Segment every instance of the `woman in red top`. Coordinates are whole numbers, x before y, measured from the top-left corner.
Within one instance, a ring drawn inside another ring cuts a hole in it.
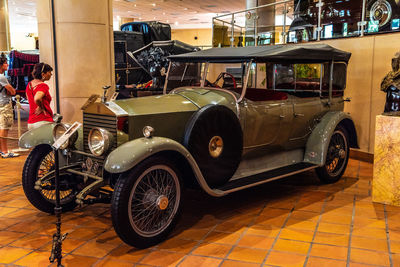
[[[53,113],[51,108],[50,103],[52,99],[50,95],[48,85],[44,82],[49,80],[51,78],[53,69],[50,65],[43,63],[37,63],[34,67],[32,74],[34,78],[32,81],[28,83],[26,90],[26,94],[28,99],[30,111],[29,112],[28,125],[28,129],[36,128],[44,124],[48,123],[53,122]]]

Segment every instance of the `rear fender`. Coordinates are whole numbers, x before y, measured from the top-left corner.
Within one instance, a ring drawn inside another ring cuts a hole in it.
[[[318,125],[316,126],[308,139],[304,156],[304,162],[315,164],[319,166],[323,166],[325,164],[327,151],[329,145],[330,139],[335,129],[339,124],[344,127],[347,131],[349,135],[349,146],[353,148],[358,148],[357,137],[353,121],[349,114],[341,111],[333,111],[325,114],[322,118]]]

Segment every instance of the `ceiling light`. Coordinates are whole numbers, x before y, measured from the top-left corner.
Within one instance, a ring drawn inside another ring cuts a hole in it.
[[[134,4],[134,8],[135,7],[138,5]]]
[[[165,21],[168,23],[169,23],[169,20]]]
[[[152,3],[152,7],[153,5],[155,8],[156,4],[157,3]]]
[[[167,13],[163,12],[163,16],[164,15]]]
[[[176,20],[175,25],[179,25],[179,22],[177,21]]]
[[[184,8],[184,10],[188,10],[188,8]]]

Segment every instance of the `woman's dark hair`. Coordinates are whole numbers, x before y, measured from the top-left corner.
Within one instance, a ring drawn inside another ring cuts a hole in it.
[[[5,54],[3,53],[1,53],[0,58],[0,66],[1,66],[5,63],[7,63],[7,58]]]
[[[53,68],[49,65],[43,62],[42,62],[35,64],[34,68],[32,72],[32,74],[33,78],[38,79],[42,79],[42,73],[46,73],[53,70]]]

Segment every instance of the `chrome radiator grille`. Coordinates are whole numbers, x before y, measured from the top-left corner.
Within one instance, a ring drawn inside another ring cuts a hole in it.
[[[97,114],[87,113],[83,113],[83,132],[84,152],[91,153],[89,148],[88,145],[88,137],[90,130],[96,127],[101,128],[102,128],[108,131],[114,136],[114,141],[115,139],[114,145],[112,149],[116,147],[117,146],[116,142],[117,138],[117,117],[115,116]]]

